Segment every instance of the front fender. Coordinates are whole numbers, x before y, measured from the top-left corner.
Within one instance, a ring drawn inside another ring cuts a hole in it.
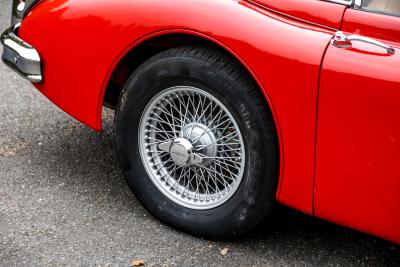
[[[170,32],[184,32],[198,35],[211,40],[229,51],[240,60],[253,76],[260,86],[274,114],[280,140],[282,160],[281,165],[281,190],[278,199],[284,203],[308,213],[312,213],[316,106],[318,86],[319,66],[326,47],[333,33],[332,31],[292,20],[254,6],[246,1],[220,0],[188,0],[182,1],[150,0],[84,0],[46,0],[29,14],[22,23],[19,34],[37,49],[43,61],[43,83],[36,86],[40,91],[65,111],[87,125],[97,130],[101,130],[101,110],[104,91],[110,74],[120,58],[138,44],[152,36]]]

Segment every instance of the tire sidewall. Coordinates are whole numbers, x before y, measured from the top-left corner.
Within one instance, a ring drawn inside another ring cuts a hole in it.
[[[139,68],[130,78],[121,94],[116,117],[116,143],[119,159],[128,182],[134,193],[141,203],[157,217],[168,224],[192,233],[209,236],[210,230],[214,231],[213,236],[228,234],[233,235],[239,234],[253,227],[259,221],[260,211],[266,210],[265,205],[271,202],[271,198],[275,195],[276,184],[272,177],[267,177],[268,170],[274,168],[267,157],[270,143],[263,119],[253,106],[251,96],[243,92],[243,85],[231,76],[215,66],[202,61],[191,58],[169,58],[156,60]],[[241,132],[245,148],[245,166],[241,183],[234,195],[220,206],[206,210],[195,210],[178,205],[162,194],[149,177],[142,161],[139,149],[139,132],[141,117],[147,105],[151,99],[164,90],[175,86],[189,86],[198,88],[211,94],[223,103],[235,119]]]

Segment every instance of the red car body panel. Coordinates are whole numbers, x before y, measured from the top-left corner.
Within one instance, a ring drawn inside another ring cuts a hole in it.
[[[80,0],[67,1],[51,1],[41,4],[26,18],[21,27],[20,35],[38,50],[43,59],[44,83],[37,85],[38,89],[64,110],[84,123],[99,130],[101,121],[100,116],[102,99],[107,78],[120,57],[137,44],[153,36],[175,32],[188,33],[202,36],[220,44],[239,58],[258,81],[272,107],[279,130],[282,155],[282,174],[278,199],[284,203],[312,215],[313,204],[314,150],[315,143],[316,103],[318,84],[319,66],[324,52],[333,32],[280,16],[253,6],[245,2],[190,0],[174,6],[168,1],[123,1],[123,8],[114,1],[96,1],[96,5]],[[238,18],[234,20],[221,18],[221,9],[227,18]],[[289,72],[292,79],[286,79]]]
[[[352,33],[361,34],[361,35],[379,39],[386,42],[391,42],[400,43],[400,18],[398,17],[368,12],[363,12],[356,10],[348,9],[343,20],[343,24],[342,29],[347,32]]]
[[[399,80],[392,77],[390,70],[398,69],[399,55],[373,58],[373,54],[354,53],[349,49],[334,48],[329,45],[333,35],[341,27],[343,14],[347,11],[343,25],[350,33],[368,31],[367,26],[358,29],[359,17],[349,15],[345,6],[316,0],[303,1],[285,0],[276,1],[190,0],[181,1],[149,0],[86,1],[78,0],[46,0],[34,8],[24,20],[19,31],[20,36],[36,48],[42,58],[44,81],[36,86],[46,96],[70,115],[96,130],[101,130],[101,112],[105,91],[112,72],[122,58],[130,51],[143,42],[157,36],[179,33],[197,36],[211,41],[225,49],[238,59],[258,83],[268,102],[273,113],[279,137],[281,156],[281,168],[279,188],[277,194],[277,201],[309,214],[314,214],[314,204],[317,216],[371,233],[400,243],[399,230],[394,226],[399,225],[397,207],[400,184],[399,171],[383,163],[394,164],[400,159],[398,143],[399,127],[393,122],[400,112],[394,105],[399,96]],[[369,157],[362,145],[373,145],[369,135],[356,138],[356,125],[369,129],[364,122],[351,123],[358,109],[364,110],[372,97],[382,97],[375,108],[381,108],[371,120],[382,128],[379,133],[380,143],[371,149],[379,153],[385,153],[385,157]],[[375,188],[374,194],[380,197],[381,210],[374,209],[374,215],[383,217],[367,223],[363,222],[371,204],[370,196],[365,194],[373,189],[361,181],[370,181]],[[382,67],[387,71],[380,73],[373,73],[373,66],[361,66],[357,60],[371,59],[372,64],[384,64],[384,58],[389,59],[391,66]],[[360,172],[350,179],[351,172],[343,170],[344,162],[351,160],[351,155]],[[369,160],[375,160],[374,166],[382,168],[380,175],[385,181],[381,183],[376,180],[377,170],[361,169]],[[339,64],[337,58],[351,53],[348,63],[360,68],[354,71]],[[342,161],[338,157],[344,145],[364,149],[344,156]],[[361,82],[369,86],[362,98],[356,98],[360,91],[348,91]],[[371,87],[381,83],[388,94],[382,96]],[[337,80],[351,79],[346,86],[336,90]],[[343,101],[347,108],[331,111],[337,101]],[[318,115],[318,100],[321,66],[322,64],[321,96]],[[347,215],[351,207],[361,209],[353,217]],[[344,116],[341,122],[329,121],[335,116]],[[332,170],[331,162],[337,161],[337,169]],[[341,208],[344,212],[336,214],[330,211]],[[389,36],[398,36],[390,32],[383,32]],[[394,137],[395,142],[390,142],[389,136]],[[336,138],[335,142],[330,142],[332,136]],[[376,223],[384,224],[378,227]]]
[[[380,236],[393,241],[400,242],[400,96],[400,41],[390,43],[396,49],[395,55],[389,55],[382,49],[360,43],[354,43],[352,49],[343,49],[330,46],[327,51],[322,69],[319,100],[315,197],[315,215],[331,221]],[[359,15],[366,12],[348,10],[344,17],[343,28],[345,32],[362,34],[366,36],[380,37],[382,41],[389,43],[400,36],[400,18],[392,17],[383,21],[386,16],[380,14],[368,13],[364,19]],[[394,25],[397,32],[383,30],[385,23]],[[382,20],[378,27],[375,22]]]

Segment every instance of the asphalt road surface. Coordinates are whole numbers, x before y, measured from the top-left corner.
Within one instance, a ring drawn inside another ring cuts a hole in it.
[[[400,248],[388,242],[283,208],[277,213],[276,220],[262,226],[244,239],[230,242],[217,242],[196,238],[177,231],[158,222],[142,207],[131,193],[117,165],[113,144],[113,111],[104,109],[104,132],[97,133],[79,123],[62,112],[25,81],[0,63],[0,266],[130,266],[133,260],[143,259],[146,266],[290,266],[294,265],[317,266],[400,266]],[[9,24],[11,0],[0,0],[0,30],[5,29]],[[220,253],[225,247],[229,249],[225,257]]]

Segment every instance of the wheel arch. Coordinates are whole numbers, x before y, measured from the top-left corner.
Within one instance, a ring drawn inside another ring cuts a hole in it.
[[[102,107],[106,106],[114,108],[120,91],[131,73],[133,72],[145,61],[161,51],[180,46],[189,45],[197,45],[211,47],[223,52],[241,65],[257,84],[259,88],[264,96],[266,103],[274,117],[274,121],[279,140],[280,140],[280,133],[278,120],[271,101],[266,90],[250,67],[240,56],[227,46],[221,42],[205,34],[190,30],[182,29],[172,29],[155,32],[147,35],[132,43],[120,53],[113,63],[103,83],[99,100],[98,123],[98,129],[102,128]]]
[[[122,90],[125,83],[133,72],[145,61],[161,51],[175,47],[186,45],[199,45],[211,47],[222,51],[232,59],[239,63],[255,82],[263,95],[265,100],[265,104],[269,108],[274,120],[274,123],[279,144],[280,163],[279,180],[277,191],[277,197],[280,193],[282,184],[281,180],[283,169],[283,142],[281,132],[277,115],[266,89],[260,81],[256,74],[246,62],[236,53],[226,45],[208,35],[191,30],[181,29],[173,29],[155,32],[147,35],[132,43],[120,53],[113,63],[103,83],[100,96],[97,120],[98,129],[102,129],[102,107],[106,106],[110,108],[114,108],[118,100],[119,94]],[[126,69],[127,60],[131,65]],[[133,58],[133,61],[128,61]]]

